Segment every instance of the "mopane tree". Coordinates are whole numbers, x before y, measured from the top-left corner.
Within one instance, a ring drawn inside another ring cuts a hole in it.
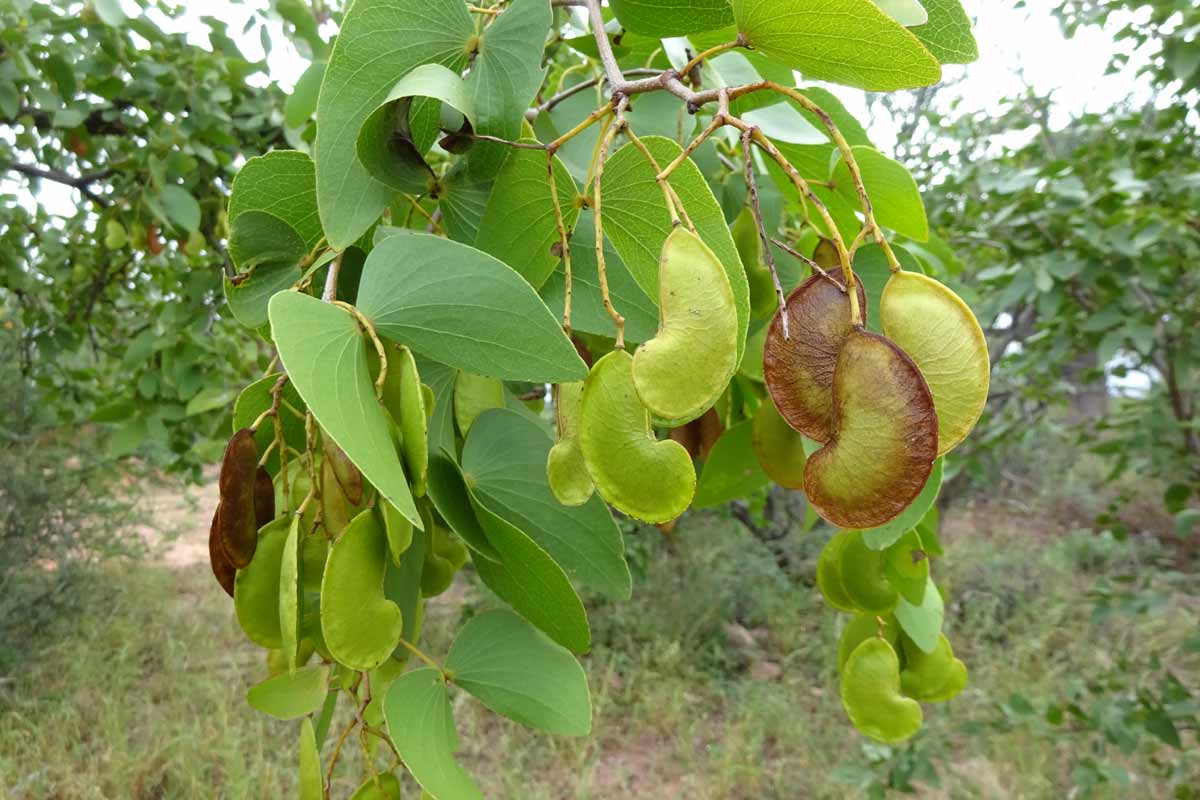
[[[918,732],[925,703],[949,700],[968,678],[941,629],[944,603],[930,566],[940,554],[935,506],[947,455],[968,436],[988,399],[988,345],[972,311],[938,278],[942,241],[931,232],[916,183],[819,81],[878,93],[936,84],[943,66],[975,59],[970,23],[957,1],[690,0],[663,6],[638,0],[522,0],[471,5],[460,0],[357,0],[338,18],[333,41],[299,3],[276,3],[315,60],[285,105],[289,144],[247,161],[234,179],[225,214],[228,259],[222,310],[243,325],[247,352],[272,348],[271,369],[237,396],[210,535],[212,567],[249,639],[270,651],[271,674],[249,692],[250,705],[279,718],[300,720],[300,796],[327,796],[346,741],[357,733],[372,762],[358,795],[398,797],[404,769],[434,799],[478,798],[482,791],[459,765],[450,694],[465,691],[496,713],[551,734],[586,736],[593,721],[586,678],[575,657],[592,645],[582,591],[625,598],[632,584],[613,510],[649,523],[669,523],[689,508],[717,505],[775,483],[804,494],[811,509],[840,529],[820,556],[819,586],[831,606],[853,615],[837,647],[841,695],[849,720],[868,737],[896,743]],[[423,610],[468,562],[505,607],[471,619],[446,653],[429,653],[420,638]],[[190,203],[158,200],[165,221],[194,230]],[[345,729],[329,731],[338,704],[355,709]],[[554,425],[538,414],[545,386],[552,386]]]

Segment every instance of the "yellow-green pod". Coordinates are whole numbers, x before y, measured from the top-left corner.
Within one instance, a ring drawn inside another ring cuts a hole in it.
[[[301,610],[302,599],[300,550],[303,534],[300,527],[301,517],[293,515],[288,528],[288,532],[281,556],[278,586],[278,607],[280,634],[280,647],[288,672],[294,672],[298,665],[301,634]]]
[[[633,358],[624,350],[614,350],[595,363],[584,385],[581,398],[580,421],[580,443],[587,468],[601,497],[625,514],[650,523],[666,522],[676,518],[690,505],[696,487],[696,476],[692,460],[686,449],[674,441],[657,439],[651,427],[649,413],[637,396],[632,375]]]
[[[990,363],[986,339],[973,311],[954,292],[940,282],[916,272],[900,271],[892,275],[885,287],[880,299],[880,318],[883,331],[917,364],[929,387],[937,414],[938,430],[938,456],[947,453],[963,441],[973,428],[986,406],[990,377]]]
[[[784,487],[792,489],[803,489],[804,467],[807,459],[803,444],[803,436],[786,423],[769,395],[762,402],[753,419],[752,438],[753,451],[759,463],[772,481]]]
[[[388,772],[375,775],[370,777],[351,795],[350,800],[401,800],[401,787],[399,781],[393,773]]]
[[[968,674],[964,663],[954,656],[950,641],[941,633],[933,653],[926,653],[909,641],[904,642],[906,665],[901,674],[901,689],[905,695],[922,702],[940,702],[948,700],[960,693],[967,684]]]
[[[250,640],[265,648],[277,649],[281,647],[279,595],[281,561],[291,522],[290,518],[284,517],[267,524],[259,533],[259,541],[251,562],[238,572],[235,580],[234,601],[238,622]]]
[[[855,616],[847,624],[839,637],[838,650],[838,671],[841,672],[853,651],[863,642],[875,636],[881,636],[895,649],[899,658],[903,658],[905,654],[899,645],[900,633],[898,625],[893,615],[889,614],[881,617],[875,614],[863,613]],[[883,619],[883,626],[879,623]]]
[[[373,669],[389,656],[400,640],[402,629],[402,615],[399,607],[383,595],[383,584],[388,548],[386,535],[375,514],[368,510],[357,515],[346,527],[329,552],[321,588],[320,623],[326,646],[339,663],[356,670]]]
[[[399,430],[399,445],[414,497],[422,497],[425,493],[428,470],[428,420],[431,409],[426,408],[428,399],[421,381],[413,353],[406,346],[388,345],[388,371],[383,388],[382,401]]]
[[[402,556],[412,543],[414,532],[414,527],[410,521],[401,514],[389,501],[381,498],[380,503],[384,526],[388,542],[390,554],[394,563],[399,566]]]
[[[310,717],[305,717],[301,722],[299,768],[299,792],[300,800],[324,800],[323,781],[319,750],[316,743],[314,728]]]
[[[582,381],[555,385],[554,392],[558,439],[549,452],[547,460],[547,475],[548,483],[556,499],[565,506],[578,506],[584,504],[593,494],[594,484],[586,465],[579,442],[579,426],[580,404],[584,383]]]
[[[818,588],[828,603],[836,609],[856,614],[861,611],[847,594],[841,578],[841,553],[849,538],[850,531],[839,531],[830,538],[822,549],[818,559],[816,574]]]
[[[840,555],[839,570],[843,588],[854,606],[872,614],[885,614],[893,610],[899,602],[899,594],[886,577],[884,552],[870,549],[866,544],[861,531],[848,531]]]
[[[711,407],[726,387],[737,366],[738,322],[733,292],[728,276],[719,260],[699,237],[684,228],[676,228],[668,236],[662,248],[659,265],[659,295],[660,327],[655,337],[640,346],[633,359],[632,374],[637,393],[644,406],[659,418],[681,424],[695,418]]]
[[[855,727],[866,736],[888,744],[900,742],[910,738],[918,732],[924,719],[919,703],[900,694],[900,671],[898,657],[892,646],[882,638],[872,637],[862,643],[851,653],[842,670],[840,692],[843,707]]]
[[[731,227],[731,234],[745,270],[749,287],[751,315],[756,318],[766,317],[775,312],[778,304],[773,280],[762,256],[762,240],[752,212],[749,207],[743,207]]]
[[[489,409],[503,407],[505,403],[504,386],[500,380],[459,370],[455,381],[453,405],[454,417],[461,435],[465,438],[472,423],[481,413]]]

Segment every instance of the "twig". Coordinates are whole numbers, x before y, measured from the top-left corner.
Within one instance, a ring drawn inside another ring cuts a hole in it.
[[[790,340],[789,323],[786,305],[786,297],[779,277],[760,208],[757,184],[754,174],[751,143],[753,127],[743,132],[742,141],[744,164],[744,175],[749,191],[751,212],[755,221],[766,261],[776,291],[784,341]]]
[[[44,168],[15,162],[4,162],[3,168],[29,177],[47,180],[71,187],[79,191],[85,197],[103,208],[109,207],[110,203],[107,199],[93,192],[89,186],[93,183],[107,178],[117,173],[115,169],[107,169],[82,175],[77,177],[61,170]]]
[[[624,318],[616,310],[611,301],[606,270],[602,216],[602,175],[609,148],[615,135],[625,124],[623,113],[628,101],[624,96],[616,100],[616,120],[602,138],[593,186],[593,212],[595,229],[597,266],[598,276],[604,307],[614,322],[616,330],[615,345],[616,349],[624,349]],[[595,0],[589,0],[593,8],[599,8],[595,4]]]
[[[594,87],[599,83],[606,80],[606,76],[595,76],[560,91],[536,107],[527,110],[525,114],[527,120],[532,122],[540,114],[550,110],[560,103],[581,92]],[[636,75],[643,76],[651,75],[656,76],[662,74],[662,70],[645,68],[636,68],[624,72],[626,76]]]
[[[336,298],[338,281],[343,253],[339,253],[335,259],[330,264],[322,296],[322,300],[326,302],[333,302]]]
[[[554,211],[562,258],[564,263],[565,282],[564,289],[564,306],[562,328],[569,338],[571,331],[572,274],[569,238],[559,201],[554,171],[554,163],[555,155],[551,152],[547,152],[547,171],[551,202]]]
[[[839,290],[845,293],[846,289],[843,284],[837,281],[831,274],[810,258],[802,254],[786,243],[776,238],[772,237],[771,242],[785,251],[794,257],[804,262],[825,279],[837,286]]]
[[[691,59],[683,68],[679,70],[679,74],[684,75],[690,75],[692,71],[704,61],[720,53],[734,48],[747,46],[746,40],[743,34],[739,32],[735,40],[728,42],[716,45],[700,53]]]

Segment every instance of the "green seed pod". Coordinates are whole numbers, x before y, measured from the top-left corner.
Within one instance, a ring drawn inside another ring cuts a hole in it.
[[[857,729],[869,737],[888,744],[900,742],[912,737],[921,727],[923,716],[919,703],[900,694],[900,672],[897,654],[889,642],[877,637],[871,637],[856,648],[847,660],[842,671],[840,693],[844,709]]]

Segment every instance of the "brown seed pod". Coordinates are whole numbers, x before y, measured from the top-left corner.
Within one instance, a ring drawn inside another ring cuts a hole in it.
[[[248,427],[236,432],[227,445],[222,463],[219,480],[221,510],[218,529],[220,542],[229,561],[233,566],[240,569],[249,564],[257,545],[257,517],[255,512],[256,476],[258,452],[253,433]]]
[[[209,544],[209,552],[211,568],[217,581],[229,596],[233,598],[236,569],[229,561],[221,544],[219,531],[220,525],[221,507],[219,502],[214,512],[210,529]]]
[[[341,448],[328,437],[324,436],[324,448],[326,460],[330,467],[333,475],[349,503],[355,506],[362,504],[364,490],[363,475]]]
[[[159,236],[159,232],[156,225],[152,224],[147,227],[146,240],[146,246],[148,251],[153,255],[158,255],[163,251],[164,246]]]
[[[669,434],[670,438],[684,446],[692,457],[701,459],[705,459],[725,429],[715,408],[711,408],[698,418],[678,427],[670,429]]]
[[[254,494],[254,506],[256,525],[260,529],[275,518],[275,496],[274,485],[270,473],[262,466],[258,466],[255,473]]]
[[[920,493],[932,469],[938,446],[938,424],[930,389],[912,359],[886,337],[857,328],[847,338],[838,357],[833,382],[833,438],[806,461],[803,487],[815,509],[827,520],[843,529],[875,528],[897,517]]]
[[[770,324],[764,348],[763,365],[765,382],[777,409],[792,428],[821,443],[829,442],[832,426],[832,386],[838,354],[852,328],[849,296],[830,278],[818,275],[808,279],[793,291],[787,300],[790,339],[784,339],[781,312],[777,312]],[[858,304],[865,324],[867,304],[861,281],[856,281]]]

